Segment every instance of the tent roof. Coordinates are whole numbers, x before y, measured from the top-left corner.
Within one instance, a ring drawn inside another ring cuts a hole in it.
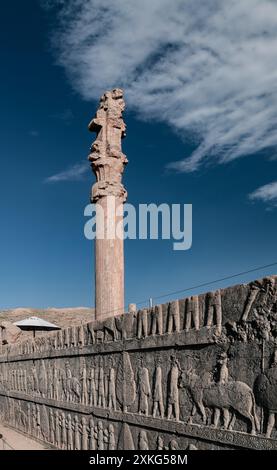
[[[21,327],[32,327],[36,328],[55,329],[60,329],[60,327],[43,319],[33,316],[28,318],[14,323],[16,326]]]

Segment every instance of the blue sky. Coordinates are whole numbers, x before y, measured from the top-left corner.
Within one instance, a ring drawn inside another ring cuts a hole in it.
[[[165,23],[166,0],[161,0],[159,9],[155,0],[145,17],[134,8],[127,11],[129,28],[137,17],[137,30],[131,35],[120,12],[127,0],[108,2],[105,15],[114,14],[111,4],[118,5],[116,20],[106,36],[100,29],[91,40],[88,31],[94,31],[96,19],[81,9],[76,18],[71,16],[78,1],[59,2],[61,9],[49,8],[54,2],[44,2],[44,9],[38,0],[3,2],[0,19],[1,97],[1,206],[2,224],[0,234],[1,259],[0,270],[0,308],[23,306],[40,307],[94,305],[93,260],[93,243],[85,239],[83,232],[85,220],[83,213],[94,179],[89,170],[83,170],[93,137],[86,128],[95,111],[98,98],[105,88],[122,85],[126,90],[127,110],[124,117],[128,127],[124,148],[129,160],[124,179],[131,203],[193,203],[193,246],[188,252],[172,251],[172,241],[126,241],[126,303],[144,300],[276,261],[277,205],[276,171],[277,119],[275,86],[277,73],[275,41],[277,17],[272,14],[271,1],[263,1],[265,9],[253,16],[253,29],[259,32],[258,21],[262,22],[261,33],[252,44],[253,60],[249,59],[249,39],[245,34],[240,36],[242,52],[231,85],[227,71],[235,68],[231,60],[233,51],[229,51],[230,62],[216,64],[203,57],[203,47],[195,47],[202,32],[210,49],[215,42],[215,32],[220,35],[220,18],[204,24],[201,18],[187,26],[187,41],[196,48],[187,59],[186,71],[180,72],[183,30],[163,44],[164,25],[169,23],[173,31],[178,11],[172,11]],[[220,283],[219,287],[275,273],[276,267]],[[91,0],[85,3],[108,25],[109,17],[102,18],[101,7],[106,1]],[[266,63],[257,61],[265,44],[265,36],[268,42]],[[80,169],[81,177],[72,181],[70,170],[76,165]],[[68,176],[51,183],[46,179],[65,171]],[[224,93],[210,87],[217,77]],[[155,15],[155,25],[148,36],[150,15]],[[197,70],[206,79],[195,86]],[[247,68],[241,68],[243,49],[247,58]],[[194,68],[192,57],[199,58],[199,70]],[[246,72],[250,67],[253,79],[250,83]],[[210,57],[219,57],[221,51],[213,52]],[[191,79],[180,76],[190,71]],[[214,70],[219,71],[219,77],[213,76]],[[121,25],[122,36],[116,34]],[[144,32],[145,42],[138,36]],[[241,70],[241,80],[235,81]],[[225,40],[232,45],[231,37]]]

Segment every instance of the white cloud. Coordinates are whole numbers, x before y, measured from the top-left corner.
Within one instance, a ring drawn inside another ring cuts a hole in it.
[[[89,169],[89,163],[84,161],[73,165],[66,170],[46,178],[45,181],[47,183],[55,183],[67,181],[78,181],[82,180],[85,176]]]
[[[277,207],[277,181],[270,183],[263,186],[257,189],[249,195],[249,199],[252,200],[259,200],[261,201]]]
[[[196,150],[185,159],[170,164],[179,171],[193,171],[209,161],[224,163],[277,145],[277,0],[119,0],[115,1],[107,0],[47,0],[47,4],[59,5],[60,26],[54,37],[59,63],[65,67],[73,85],[85,99],[97,99],[105,89],[117,86],[125,88],[128,107],[137,112],[140,118],[167,122],[184,140],[189,133],[195,138]],[[184,156],[172,153],[175,160]]]

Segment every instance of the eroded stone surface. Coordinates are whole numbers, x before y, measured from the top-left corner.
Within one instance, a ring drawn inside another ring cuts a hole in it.
[[[252,283],[180,300],[108,319],[104,322],[96,321],[50,333],[46,336],[10,346],[3,345],[0,360],[0,419],[13,427],[60,449],[223,449],[230,448],[277,449],[277,432],[275,423],[277,382],[276,275]],[[259,286],[258,292],[252,296],[253,285]]]
[[[89,123],[89,130],[97,134],[96,139],[92,145],[89,157],[93,171],[96,177],[96,183],[92,186],[91,201],[97,204],[99,210],[102,209],[101,213],[97,210],[96,217],[96,225],[98,232],[95,242],[95,273],[96,318],[102,320],[124,312],[124,264],[123,241],[123,204],[126,200],[127,193],[122,183],[122,176],[124,168],[128,161],[122,150],[121,143],[122,139],[125,135],[126,127],[122,117],[125,106],[122,89],[116,89],[106,92],[102,97],[95,118]],[[121,234],[117,229],[122,225]]]

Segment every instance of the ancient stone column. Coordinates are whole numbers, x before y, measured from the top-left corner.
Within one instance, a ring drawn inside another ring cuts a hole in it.
[[[92,145],[89,159],[97,181],[92,188],[91,202],[95,203],[100,212],[96,211],[95,265],[95,286],[96,308],[96,319],[101,319],[124,313],[124,284],[123,217],[123,205],[127,197],[126,191],[121,181],[124,167],[129,162],[122,152],[122,140],[125,136],[126,127],[122,117],[125,106],[122,89],[115,89],[105,93],[100,100],[100,104],[95,117],[89,124],[89,130],[97,134],[96,139]]]

